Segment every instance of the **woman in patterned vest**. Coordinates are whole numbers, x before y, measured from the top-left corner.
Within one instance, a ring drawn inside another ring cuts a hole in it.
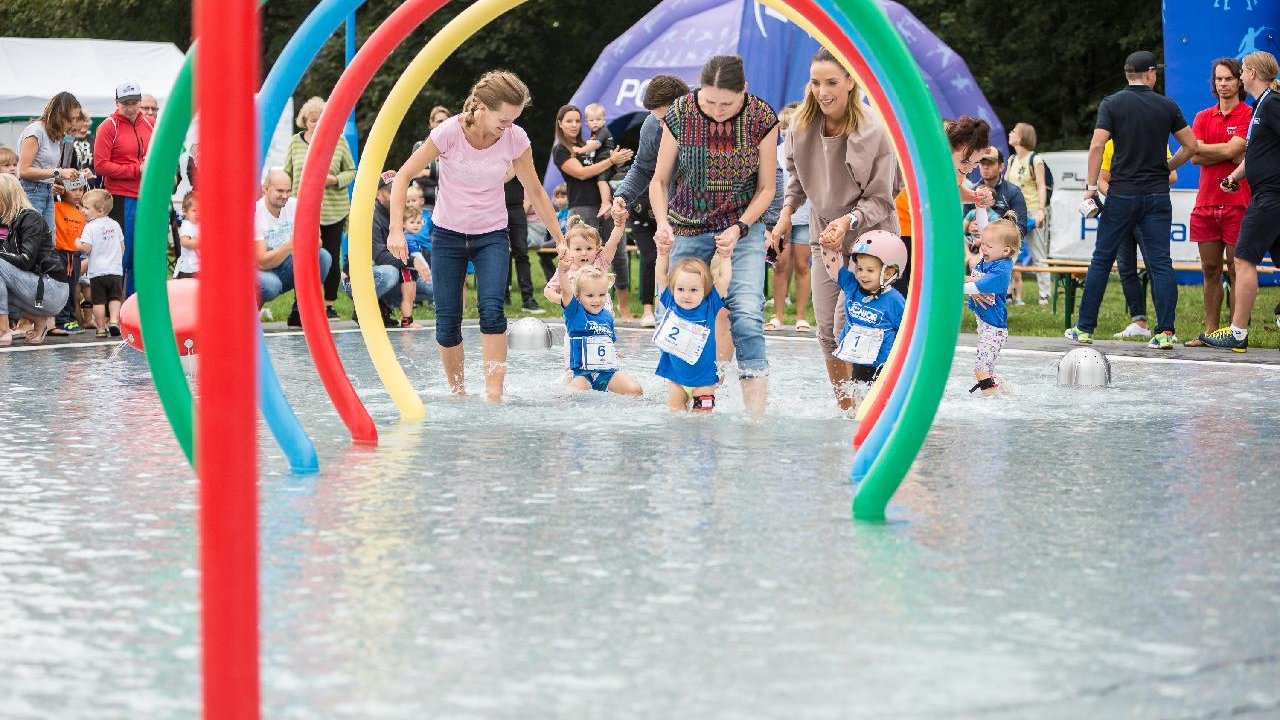
[[[777,136],[777,117],[770,105],[747,91],[742,57],[726,55],[711,57],[702,69],[699,89],[675,101],[664,119],[662,139],[649,195],[656,220],[655,243],[672,247],[671,266],[690,256],[709,263],[718,248],[732,248],[732,279],[726,301],[728,315],[718,320],[716,345],[722,366],[736,354],[745,407],[752,415],[761,415],[765,409],[768,367],[763,330],[765,262],[765,230],[761,218],[774,198]]]

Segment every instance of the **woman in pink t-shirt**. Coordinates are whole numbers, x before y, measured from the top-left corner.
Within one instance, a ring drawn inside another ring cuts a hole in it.
[[[504,186],[513,170],[537,214],[558,244],[563,242],[552,204],[538,180],[526,132],[514,123],[530,100],[528,88],[515,74],[505,71],[492,71],[483,75],[472,89],[460,115],[454,116],[433,128],[426,142],[401,166],[392,187],[388,250],[403,262],[409,258],[402,225],[408,185],[428,164],[438,159],[439,175],[432,234],[432,269],[436,309],[436,336],[447,380],[453,394],[465,394],[462,337],[462,297],[468,261],[474,262],[487,396],[493,402],[501,401],[505,376],[507,351],[504,305],[510,248]]]

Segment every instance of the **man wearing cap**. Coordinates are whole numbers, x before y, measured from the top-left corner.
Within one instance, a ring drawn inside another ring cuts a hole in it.
[[[1150,51],[1133,52],[1124,64],[1128,87],[1102,100],[1088,156],[1086,199],[1097,197],[1103,150],[1108,139],[1114,138],[1115,151],[1112,163],[1110,193],[1100,219],[1093,256],[1087,273],[1077,326],[1066,331],[1065,336],[1080,343],[1091,344],[1101,304],[1120,243],[1138,231],[1142,251],[1152,282],[1152,294],[1156,310],[1155,332],[1147,347],[1165,350],[1173,348],[1177,289],[1168,242],[1172,213],[1168,184],[1169,174],[1195,155],[1199,144],[1176,103],[1153,90],[1160,67]],[[1166,160],[1167,135],[1174,134],[1181,146],[1174,156]]]
[[[1020,188],[1004,178],[1005,158],[1002,152],[992,145],[979,156],[980,185],[984,185],[992,191],[979,199],[978,207],[994,210],[998,215],[1003,216],[1011,210],[1018,216],[1017,224],[1021,233],[1025,238],[1026,230],[1026,219],[1028,214],[1025,197]]]
[[[136,207],[142,170],[154,129],[152,118],[140,112],[142,94],[138,84],[125,81],[116,87],[116,111],[99,127],[94,145],[94,172],[102,179],[103,187],[112,195],[113,205],[110,215],[124,230],[125,251],[123,258],[126,297],[134,293],[133,250]]]
[[[292,182],[288,174],[277,168],[268,171],[262,187],[263,195],[255,204],[254,221],[255,231],[254,235],[260,303],[261,305],[294,288],[293,246],[297,198],[291,196]],[[325,277],[332,262],[329,253],[320,247],[319,252],[320,278]],[[287,322],[290,327],[302,327],[296,299]]]

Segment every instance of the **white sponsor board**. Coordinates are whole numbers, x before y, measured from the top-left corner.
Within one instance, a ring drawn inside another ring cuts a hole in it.
[[[1092,257],[1098,226],[1098,219],[1085,219],[1078,213],[1078,207],[1083,198],[1086,183],[1087,151],[1065,151],[1040,154],[1054,175],[1055,187],[1051,205],[1050,227],[1051,231],[1049,256],[1053,258],[1087,260]],[[1198,250],[1194,243],[1190,242],[1188,226],[1190,213],[1195,204],[1196,190],[1172,189],[1171,193],[1172,219],[1169,236],[1172,259],[1176,262],[1199,262]]]

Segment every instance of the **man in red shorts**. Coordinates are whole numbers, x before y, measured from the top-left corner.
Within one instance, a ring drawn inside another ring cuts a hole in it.
[[[1252,113],[1251,108],[1243,101],[1246,95],[1241,77],[1242,66],[1235,58],[1221,58],[1213,62],[1211,85],[1218,103],[1199,112],[1193,121],[1193,132],[1199,141],[1199,148],[1191,162],[1201,167],[1197,201],[1190,218],[1190,240],[1197,242],[1204,279],[1205,334],[1211,334],[1220,327],[1223,298],[1222,274],[1225,266],[1234,286],[1234,254],[1241,223],[1251,198],[1248,182],[1242,182],[1239,192],[1226,192],[1220,186],[1221,181],[1236,169],[1245,152],[1246,135]],[[1186,342],[1187,346],[1204,346],[1204,342],[1198,338]]]
[[[1235,283],[1233,287],[1232,325],[1199,337],[1208,345],[1237,352],[1247,352],[1249,324],[1258,289],[1257,268],[1269,253],[1274,263],[1280,256],[1280,93],[1280,83],[1276,82],[1280,67],[1273,55],[1262,50],[1247,54],[1242,61],[1241,77],[1246,92],[1257,98],[1246,134],[1245,158],[1222,182],[1222,188],[1230,193],[1241,191],[1243,178],[1247,177],[1253,198],[1240,225],[1235,252]]]

